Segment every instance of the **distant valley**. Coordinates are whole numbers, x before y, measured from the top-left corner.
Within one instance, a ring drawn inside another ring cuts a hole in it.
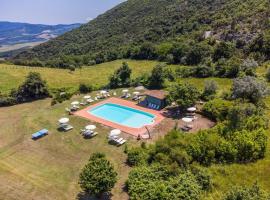
[[[56,37],[76,28],[78,28],[81,24],[57,25],[53,25],[31,24],[25,23],[9,22],[0,22],[0,56],[4,57],[8,57],[8,56],[21,50],[24,50],[32,47]]]

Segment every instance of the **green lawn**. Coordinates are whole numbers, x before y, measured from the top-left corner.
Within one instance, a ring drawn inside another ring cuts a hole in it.
[[[116,186],[113,191],[113,199],[120,200],[124,200],[128,199],[127,194],[121,191],[130,169],[125,163],[126,156],[123,152],[124,147],[117,148],[108,144],[106,137],[110,129],[101,125],[97,124],[99,135],[91,140],[85,140],[79,135],[79,130],[90,122],[74,116],[70,117],[71,123],[75,128],[73,131],[66,133],[61,133],[57,131],[57,120],[61,117],[66,116],[64,110],[69,104],[73,100],[82,98],[75,95],[72,100],[54,106],[50,106],[51,100],[49,99],[34,102],[0,109],[0,199],[14,200],[17,199],[32,199],[39,200],[50,199],[63,200],[76,199],[80,193],[80,189],[78,185],[78,176],[81,169],[93,152],[104,152],[108,158],[114,165],[119,175],[119,179]],[[102,85],[106,83],[108,79],[108,75],[112,73],[116,68],[120,66],[122,61],[116,61],[108,63],[84,68],[73,73],[66,70],[42,68],[28,68],[12,66],[0,65],[0,91],[7,92],[12,88],[16,87],[22,82],[29,71],[39,71],[46,80],[51,88],[67,86],[74,90],[80,82]],[[213,177],[214,185],[213,191],[205,195],[205,199],[219,200],[226,191],[231,187],[237,184],[251,184],[257,181],[265,189],[270,191],[270,146],[268,145],[266,158],[255,163],[250,164],[214,165],[209,168]],[[150,72],[152,68],[158,62],[138,61],[127,61],[132,68],[135,76],[145,72]],[[49,128],[51,135],[34,142],[30,138],[32,133],[42,128]],[[219,85],[219,92],[227,91],[230,87],[232,81],[227,79],[210,78],[217,81]],[[205,79],[188,78],[179,80],[185,82],[190,82],[201,89],[203,88]],[[128,145],[139,145],[136,140],[129,140]],[[270,105],[270,97],[266,101],[267,105]],[[270,113],[268,110],[268,115],[270,118]],[[175,68],[180,66],[172,66]]]

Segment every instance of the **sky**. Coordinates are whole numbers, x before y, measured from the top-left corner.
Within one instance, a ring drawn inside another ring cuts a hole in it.
[[[59,24],[85,23],[93,19],[104,12],[120,3],[126,0],[0,0],[0,21],[23,22],[38,24],[48,24],[52,25]]]

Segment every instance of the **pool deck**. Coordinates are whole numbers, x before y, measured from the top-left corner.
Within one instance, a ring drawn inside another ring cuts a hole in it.
[[[158,111],[142,107],[137,105],[136,102],[133,102],[126,100],[118,98],[113,97],[108,99],[107,99],[92,105],[82,110],[75,112],[74,115],[88,119],[91,121],[100,123],[104,125],[115,129],[119,129],[124,132],[136,137],[138,137],[138,135],[142,135],[146,133],[147,133],[147,131],[146,127],[150,130],[155,126],[159,124],[165,117],[163,116],[161,111]],[[107,103],[111,103],[120,105],[133,108],[137,110],[143,111],[152,114],[156,116],[155,121],[152,125],[148,125],[141,128],[133,128],[121,125],[101,118],[95,116],[89,113],[88,111],[96,107]]]

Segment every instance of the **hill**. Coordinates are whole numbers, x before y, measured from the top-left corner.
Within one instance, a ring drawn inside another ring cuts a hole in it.
[[[33,42],[43,42],[56,37],[62,34],[80,26],[80,24],[61,25],[53,25],[31,24],[27,23],[7,22],[0,22],[0,46],[9,45],[19,44]]]
[[[0,22],[0,57],[8,58],[16,55],[19,53],[38,45],[71,30],[79,27],[81,24],[59,25],[53,25],[31,24],[26,23],[6,22]]]
[[[216,48],[218,41],[231,42],[242,57],[247,56],[254,52],[259,59],[267,57],[269,47],[261,48],[259,40],[265,41],[269,45],[269,33],[265,30],[269,29],[269,4],[268,0],[249,0],[245,1],[237,0],[191,0],[187,1],[181,0],[129,0],[102,14],[87,24],[83,25],[79,28],[69,32],[46,43],[40,45],[29,51],[20,54],[15,60],[25,61],[28,59],[33,59],[41,61],[48,65],[60,67],[66,67],[71,64],[75,65],[99,63],[114,60],[118,58],[153,59],[167,60],[172,62],[179,63],[187,57],[186,53],[191,51],[190,47],[200,44],[203,45],[203,50],[207,50],[208,54],[201,57],[212,56],[213,49]],[[186,64],[198,64],[190,62]]]

